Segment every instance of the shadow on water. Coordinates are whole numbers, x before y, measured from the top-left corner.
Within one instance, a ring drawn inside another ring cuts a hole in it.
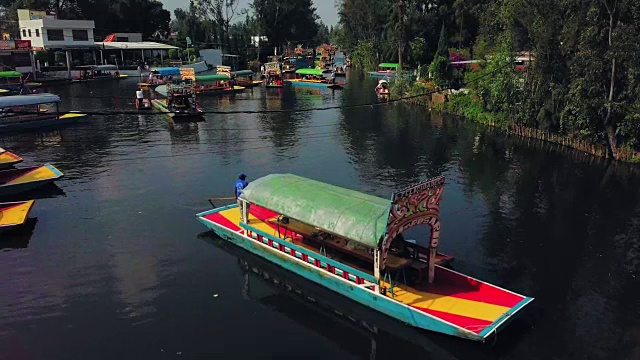
[[[519,320],[510,325],[510,334],[504,337],[500,334],[498,343],[491,344],[482,344],[413,328],[364,306],[277,266],[245,250],[221,239],[212,231],[199,234],[198,238],[226,252],[236,258],[242,273],[243,281],[242,289],[243,297],[260,303],[282,314],[286,317],[328,339],[346,352],[363,359],[385,359],[419,355],[420,358],[439,359],[496,359],[509,350],[512,344],[527,334],[529,328]]]
[[[55,198],[67,196],[64,190],[54,183],[51,183],[36,189],[21,193],[17,194],[8,195],[0,197],[1,202],[9,202],[22,201],[26,199],[34,200]]]
[[[28,218],[23,225],[13,230],[9,230],[4,232],[0,232],[0,250],[7,251],[14,249],[26,249],[28,246],[36,226],[38,219],[36,218]]]

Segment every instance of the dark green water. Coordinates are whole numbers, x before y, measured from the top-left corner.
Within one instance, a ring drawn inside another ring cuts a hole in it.
[[[66,174],[56,188],[42,191],[31,216],[38,218],[32,232],[2,236],[0,256],[0,359],[318,358],[355,359],[416,358],[420,359],[640,359],[640,281],[640,212],[638,171],[631,166],[610,164],[556,147],[494,134],[482,126],[431,115],[423,108],[391,104],[382,106],[296,113],[207,115],[207,122],[169,127],[164,118],[147,114],[92,116],[85,123],[50,132],[34,132],[0,137],[0,145],[25,157],[25,165],[52,162]],[[244,172],[252,179],[274,172],[289,172],[385,197],[397,188],[441,173],[447,177],[442,213],[441,250],[456,257],[454,269],[537,299],[527,313],[499,335],[493,347],[416,330],[347,301],[212,237],[193,215],[208,208],[207,196],[230,196],[237,173]],[[375,80],[353,77],[343,92],[253,89],[234,98],[201,98],[206,111],[296,109],[375,102]],[[101,111],[133,110],[135,78],[120,82],[84,84],[48,89],[61,95],[66,109]]]

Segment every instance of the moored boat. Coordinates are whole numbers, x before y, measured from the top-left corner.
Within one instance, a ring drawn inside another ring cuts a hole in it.
[[[18,227],[24,225],[31,210],[36,200],[29,200],[27,201],[0,203],[0,232],[11,230],[13,230]]]
[[[37,87],[41,86],[41,83],[29,81],[28,80],[29,75],[25,77],[22,73],[15,71],[0,71],[0,96],[12,95],[29,94],[33,93]]]
[[[364,305],[415,327],[482,342],[492,338],[533,299],[501,288],[441,266],[449,258],[437,252],[441,227],[439,211],[445,178],[438,177],[393,193],[392,201],[289,174],[274,174],[255,180],[244,189],[240,197],[240,209],[236,204],[196,214],[197,219],[221,237],[305,278]],[[403,238],[402,233],[410,228],[421,224],[430,226],[431,231],[427,247]]]
[[[282,66],[282,72],[285,73],[294,73],[296,70],[296,63],[295,58],[291,58],[287,57],[283,59]]]
[[[0,148],[0,170],[2,170],[10,168],[19,163],[23,161],[23,159],[19,156],[2,148]]]
[[[45,165],[24,168],[5,170],[0,171],[0,196],[15,194],[35,189],[51,183],[63,176],[63,173],[61,172],[51,164],[43,164]]]
[[[245,90],[244,86],[233,85],[230,76],[226,74],[215,74],[213,75],[206,75],[196,76],[194,87],[195,94],[204,95],[228,95],[237,93]]]
[[[138,86],[144,87],[148,87],[161,85],[171,83],[174,79],[179,80],[181,79],[181,73],[180,68],[176,67],[159,67],[151,70],[147,79],[145,82],[138,83]]]
[[[106,64],[108,65],[89,65],[76,67],[80,70],[80,76],[78,79],[74,79],[73,82],[81,82],[103,80],[116,80],[123,79],[128,77],[128,75],[119,73],[119,68],[115,65]]]
[[[254,80],[254,72],[250,70],[241,70],[233,73],[233,78],[237,86],[239,86],[247,88],[259,86],[263,83],[261,80]]]
[[[325,78],[324,74],[324,70],[320,69],[312,69],[308,68],[304,69],[300,69],[296,70],[296,77],[293,79],[284,80],[296,86],[302,86],[315,87],[335,89],[342,89],[344,83],[334,83]]]
[[[0,97],[0,132],[5,131],[12,131],[42,127],[63,125],[73,123],[87,115],[75,112],[60,113],[58,104],[62,100],[56,95],[44,93],[42,94],[20,95],[6,96]]]
[[[181,86],[176,86],[169,84],[167,87],[166,99],[155,99],[151,100],[151,104],[158,110],[164,113],[175,122],[181,122],[200,121],[204,120],[202,116],[202,112],[199,107],[193,89],[189,87]]]
[[[282,77],[282,73],[280,63],[276,62],[264,63],[265,73],[264,75],[265,79],[265,88],[281,88],[283,80]]]

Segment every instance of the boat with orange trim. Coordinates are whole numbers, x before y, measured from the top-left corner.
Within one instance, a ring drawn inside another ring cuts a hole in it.
[[[23,159],[19,156],[2,148],[0,148],[0,170],[6,169],[10,168],[19,163],[23,161]]]
[[[465,275],[442,266],[452,258],[438,253],[441,225],[439,212],[445,177],[434,178],[393,193],[392,201],[289,174],[272,174],[254,181],[243,190],[238,204],[218,208],[197,214],[196,218],[222,238],[305,278],[366,306],[415,327],[482,342],[491,339],[522,311],[533,299]],[[431,232],[426,246],[404,239],[401,232],[421,224],[430,226]]]
[[[53,126],[58,126],[73,123],[87,115],[76,112],[61,113],[59,110],[60,97],[56,95],[47,93],[42,94],[20,95],[6,96],[0,97],[0,132],[5,131],[11,131]]]
[[[0,203],[0,232],[12,230],[24,224],[36,200],[29,200],[27,201]]]
[[[50,164],[43,164],[45,165],[24,168],[5,170],[0,171],[0,196],[3,196],[20,193],[35,189],[51,183],[63,176],[63,173]]]

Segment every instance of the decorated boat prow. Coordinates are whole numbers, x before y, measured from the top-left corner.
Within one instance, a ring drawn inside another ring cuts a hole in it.
[[[0,196],[3,196],[20,193],[32,190],[46,185],[52,183],[63,176],[63,173],[51,164],[43,164],[45,165],[23,168],[6,170],[0,171]]]
[[[256,180],[244,189],[240,198],[240,204],[223,207],[197,214],[197,219],[223,238],[307,279],[380,312],[415,327],[482,342],[486,341],[504,328],[532,299],[444,267],[452,258],[437,252],[440,238],[441,225],[439,212],[441,198],[444,188],[444,177],[438,177],[393,193],[392,201],[289,174],[274,174]],[[431,230],[425,245],[413,240],[404,239],[403,232],[417,225],[428,225]]]
[[[21,226],[25,223],[30,212],[36,200],[29,200],[27,201],[0,203],[0,232],[2,232],[15,229]]]
[[[0,170],[2,170],[10,168],[19,163],[23,161],[23,159],[19,156],[2,148],[0,148]]]

